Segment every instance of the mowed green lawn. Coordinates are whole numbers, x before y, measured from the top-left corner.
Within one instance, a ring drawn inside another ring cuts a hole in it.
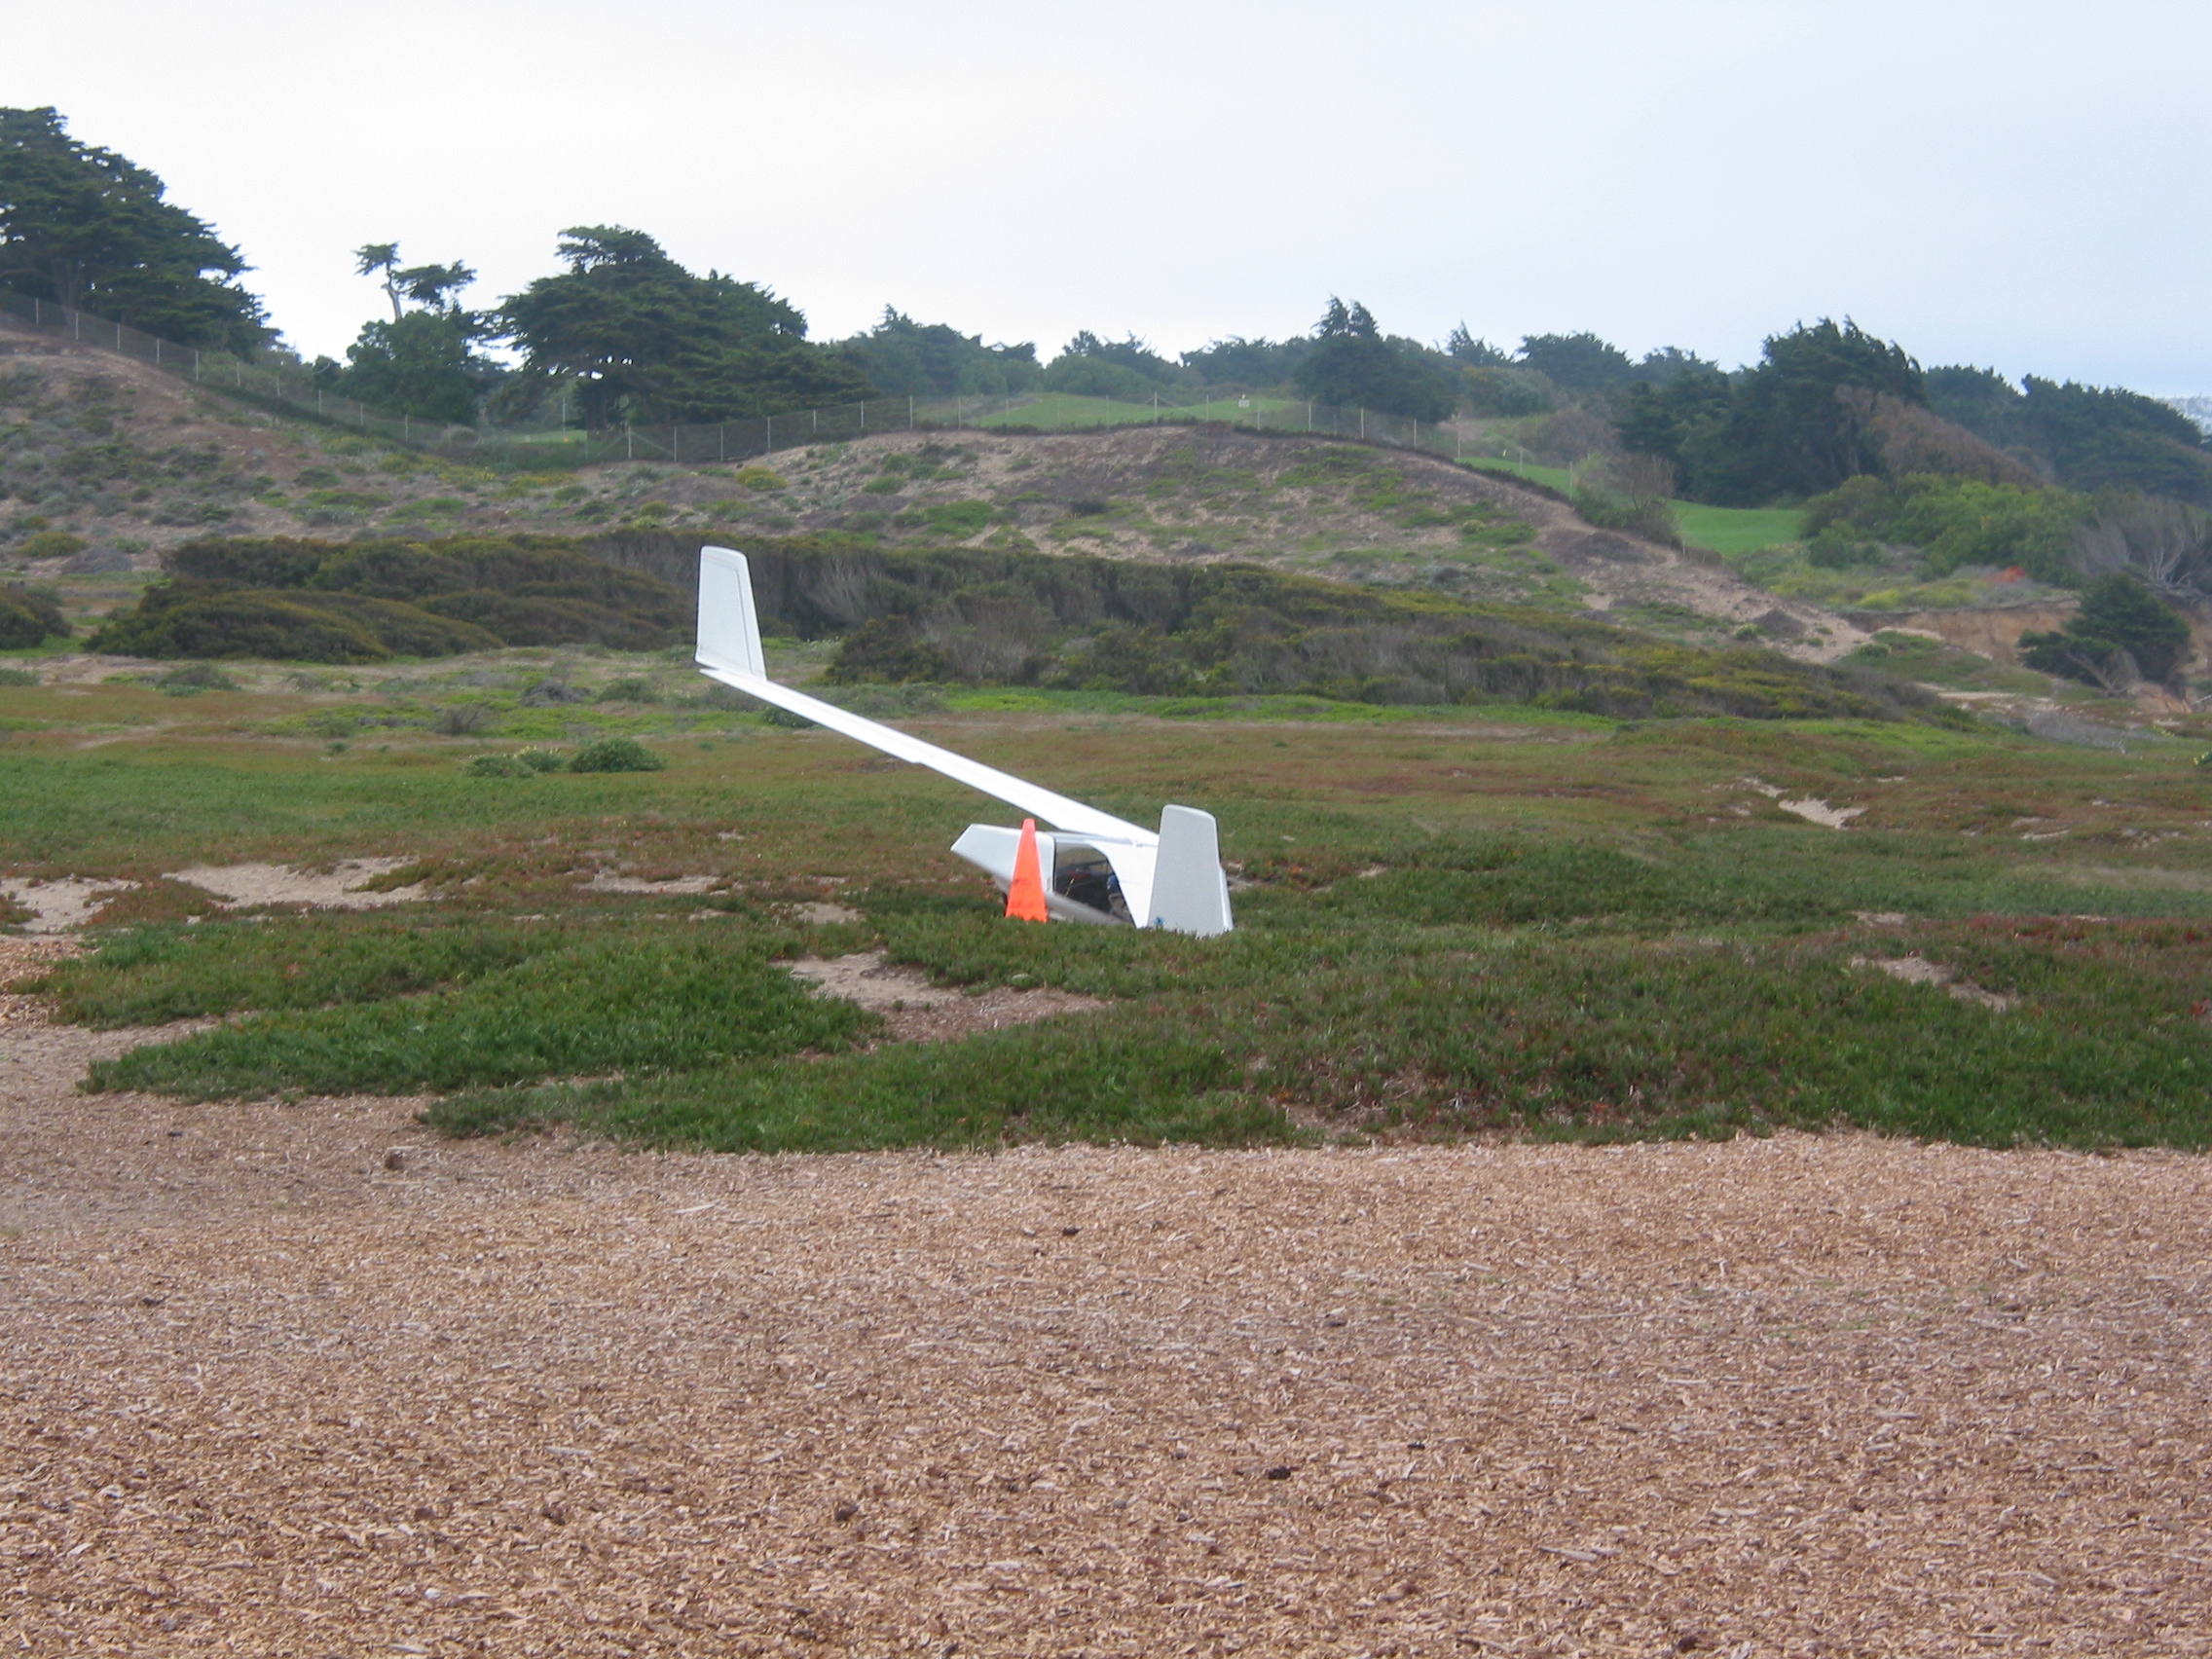
[[[1147,424],[1155,420],[1250,422],[1256,410],[1265,414],[1298,406],[1286,399],[1262,397],[1241,401],[1234,397],[1190,401],[1173,401],[1163,397],[1159,405],[1074,394],[1033,393],[1014,401],[1013,406],[967,419],[967,424],[988,428],[1008,427],[1055,429]]]
[[[1799,539],[1803,534],[1803,510],[1795,507],[1758,508],[1721,507],[1677,499],[1671,503],[1687,545],[1728,555],[1751,552]],[[1574,479],[1570,469],[1485,458],[1467,464],[1534,482],[1566,494],[1572,491]]]
[[[1757,508],[1728,508],[1677,500],[1673,505],[1686,543],[1725,555],[1746,553],[1800,539],[1803,535],[1804,512],[1794,507]]]
[[[1920,724],[1520,719],[1512,709],[1446,710],[1392,722],[1164,718],[1172,705],[995,706],[910,722],[939,741],[1141,821],[1171,799],[1214,810],[1236,879],[1239,930],[1222,940],[1006,922],[985,883],[944,850],[970,820],[1010,821],[995,803],[831,736],[731,716],[714,732],[657,736],[664,772],[469,778],[461,760],[510,741],[410,734],[343,751],[280,735],[287,693],[155,698],[136,686],[0,690],[0,839],[10,875],[130,877],[89,956],[39,982],[66,1015],[107,1026],[231,1013],[223,1028],[103,1062],[92,1083],[206,1100],[303,1091],[429,1091],[428,1120],[450,1133],[512,1132],[562,1122],[639,1141],[741,1150],[997,1144],[1033,1137],[1255,1144],[1330,1136],[1681,1135],[1847,1124],[1989,1144],[2203,1145],[2212,1140],[2212,846],[2194,743],[2121,755]],[[887,1043],[878,1017],[793,987],[781,963],[866,948],[960,988],[1055,986],[1100,998],[1102,1010],[938,1044]],[[402,857],[430,901],[372,914],[233,916],[163,874],[192,864],[372,856]],[[1782,798],[1862,809],[1842,833],[1783,811]],[[1916,956],[1940,972],[1907,981],[1882,968]]]

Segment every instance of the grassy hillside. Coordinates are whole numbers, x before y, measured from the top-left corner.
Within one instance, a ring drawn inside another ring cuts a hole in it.
[[[1420,455],[1235,429],[1109,425],[1148,412],[1096,399],[1051,398],[1073,435],[898,434],[780,454],[764,463],[677,467],[651,461],[499,475],[230,403],[129,361],[0,332],[0,475],[16,504],[0,525],[0,557],[52,580],[66,563],[150,570],[161,550],[203,535],[435,537],[486,534],[694,533],[728,539],[835,532],[886,547],[957,541],[1158,560],[1239,557],[1285,568],[1503,600],[1572,600],[1581,589],[1539,539],[1575,522],[1558,502]],[[1036,403],[989,419],[1036,421]]]

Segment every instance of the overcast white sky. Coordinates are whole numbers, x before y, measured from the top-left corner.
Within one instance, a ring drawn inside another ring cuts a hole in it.
[[[249,280],[297,348],[337,354],[381,303],[347,250],[395,238],[410,260],[466,259],[483,273],[477,305],[549,271],[562,227],[608,221],[648,230],[682,261],[765,282],[803,307],[819,339],[868,326],[885,304],[995,340],[1036,339],[1048,355],[1077,328],[1138,333],[1171,353],[1220,335],[1303,332],[1333,293],[1366,301],[1388,331],[1440,340],[1456,321],[1508,346],[1526,333],[1595,329],[1634,351],[1674,343],[1734,365],[1793,320],[1846,313],[1933,364],[1960,360],[2170,393],[2212,391],[2210,5],[1953,0],[1465,3],[1121,0],[1114,4],[531,0],[110,2],[96,9],[11,7],[0,48],[0,104],[59,106],[77,135],[147,165],[255,265]]]

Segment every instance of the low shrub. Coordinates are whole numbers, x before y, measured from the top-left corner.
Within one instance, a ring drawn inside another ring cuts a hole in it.
[[[202,663],[167,672],[151,682],[169,696],[187,696],[209,690],[237,691],[243,688],[239,682],[210,665]]]
[[[736,481],[750,490],[758,491],[778,491],[788,488],[788,481],[780,474],[765,465],[749,465],[739,469],[735,475]]]
[[[434,728],[440,735],[453,736],[472,735],[487,729],[492,722],[492,712],[479,704],[461,704],[448,707],[440,711],[434,721]]]
[[[558,753],[538,748],[527,748],[516,753],[512,757],[517,765],[533,774],[542,774],[563,770],[568,762]]]
[[[1988,483],[1970,478],[1916,474],[1891,482],[1864,474],[1806,502],[1807,528],[1814,541],[1825,548],[1842,548],[1875,541],[1914,546],[1923,550],[1931,575],[1944,575],[1964,565],[2019,567],[2037,580],[2064,586],[2079,583],[2073,551],[2077,531],[2089,518],[2094,504],[2089,498],[2057,489]]]
[[[0,648],[25,648],[37,645],[47,637],[67,638],[73,631],[57,605],[44,595],[18,584],[0,587]]]
[[[260,658],[313,662],[358,664],[385,660],[393,653],[369,630],[354,621],[302,600],[311,596],[249,590],[221,591],[176,584],[148,592],[135,609],[108,620],[88,642],[92,650],[155,658]]]
[[[584,745],[569,760],[567,769],[573,773],[644,772],[664,769],[667,763],[665,759],[635,739],[623,735],[597,739]]]
[[[517,778],[536,775],[532,769],[521,764],[512,756],[498,754],[484,754],[473,756],[462,765],[464,775],[475,778]]]
[[[392,655],[438,657],[513,645],[599,645],[621,649],[657,649],[684,636],[691,609],[684,596],[666,582],[607,562],[581,546],[548,537],[509,536],[340,543],[294,538],[213,537],[184,544],[164,556],[170,580],[147,591],[133,609],[109,620],[95,648],[157,656],[276,656],[297,660],[358,662]]]
[[[34,561],[68,557],[86,549],[91,544],[86,538],[67,532],[47,530],[35,533],[25,537],[16,550],[23,559]]]

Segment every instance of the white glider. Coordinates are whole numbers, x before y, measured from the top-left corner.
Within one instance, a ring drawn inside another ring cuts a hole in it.
[[[1053,830],[1038,834],[1048,911],[1056,919],[1108,924],[1130,923],[1203,937],[1228,933],[1234,926],[1227,881],[1219,860],[1217,823],[1208,812],[1171,804],[1163,807],[1158,833],[776,682],[767,677],[748,562],[741,552],[707,546],[701,552],[696,662],[707,677],[900,758],[925,766],[998,798]],[[1019,830],[972,824],[950,849],[1008,888],[1013,879]],[[1112,870],[1112,883],[1097,866],[1102,863]]]

